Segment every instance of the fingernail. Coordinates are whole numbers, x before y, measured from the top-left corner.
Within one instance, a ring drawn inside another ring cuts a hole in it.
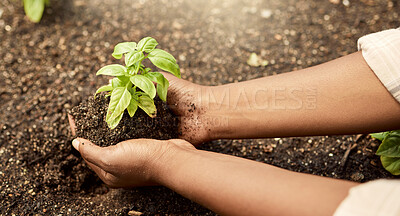
[[[77,150],[79,151],[79,140],[75,139],[72,141],[72,143],[73,147]]]

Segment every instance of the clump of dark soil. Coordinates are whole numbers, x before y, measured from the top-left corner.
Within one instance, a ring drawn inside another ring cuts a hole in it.
[[[103,95],[95,97],[91,97],[86,101],[82,102],[79,106],[74,107],[70,113],[74,118],[76,126],[76,133],[77,137],[85,138],[100,146],[110,146],[129,139],[145,138],[163,140],[177,138],[179,134],[178,129],[178,122],[177,118],[164,102],[162,102],[157,96],[155,99],[155,104],[157,108],[157,116],[153,118],[149,117],[144,111],[139,108],[138,109],[133,117],[130,117],[127,111],[125,110],[122,120],[115,129],[110,129],[107,125],[105,119],[110,98]]]

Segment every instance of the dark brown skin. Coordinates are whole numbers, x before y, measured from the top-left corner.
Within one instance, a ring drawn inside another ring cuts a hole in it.
[[[204,142],[211,140],[208,129],[209,127],[206,116],[204,115],[207,109],[207,107],[201,102],[203,93],[210,87],[198,85],[185,80],[179,79],[172,75],[168,73],[162,73],[170,81],[170,86],[168,92],[167,102],[169,106],[179,118],[180,122],[179,127],[182,134],[180,138],[188,141],[192,144],[196,146]]]
[[[339,204],[347,195],[350,188],[359,185],[353,182],[293,172],[250,160],[195,149],[189,141],[197,144],[209,140],[221,138],[247,138],[360,133],[383,131],[400,128],[400,105],[383,86],[364,60],[360,51],[330,62],[300,71],[233,84],[214,87],[201,86],[167,76],[171,83],[168,97],[168,104],[177,105],[174,109],[177,114],[182,117],[181,126],[183,139],[161,141],[141,139],[124,141],[114,146],[102,148],[86,140],[78,138],[72,143],[84,159],[106,184],[112,187],[131,187],[153,185],[164,185],[188,198],[205,206],[220,214],[233,215],[332,215]],[[300,101],[307,102],[310,95],[301,89],[312,87],[317,89],[315,106],[310,109],[298,106]],[[267,107],[261,107],[263,98],[271,99],[276,103]],[[188,104],[194,104],[198,111],[186,112]],[[284,89],[269,95],[271,89]],[[72,132],[75,124],[70,119]],[[195,93],[187,94],[188,90]],[[287,90],[298,89],[292,92]]]

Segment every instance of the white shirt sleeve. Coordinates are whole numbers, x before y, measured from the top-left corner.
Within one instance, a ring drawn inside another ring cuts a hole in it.
[[[334,216],[400,216],[400,180],[393,180],[381,179],[362,184],[358,186],[354,187],[350,189],[349,194],[342,202],[336,210]]]
[[[369,66],[387,89],[399,103],[400,101],[400,28],[398,29],[392,29],[383,31],[376,33],[371,34],[361,37],[358,41],[358,49],[362,50],[362,54],[364,58]]]
[[[336,210],[333,216],[357,216],[361,215],[366,216],[400,216],[400,180],[391,180],[381,179],[362,184],[350,189],[349,194],[342,202]],[[361,37],[358,41],[358,49],[362,51],[362,54],[367,63],[382,83],[398,102],[400,102],[400,28],[398,29],[393,29],[371,34]]]

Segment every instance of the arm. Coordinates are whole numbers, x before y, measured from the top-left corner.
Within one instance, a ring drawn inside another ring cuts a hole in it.
[[[188,198],[224,215],[332,215],[339,204],[347,195],[349,189],[358,183],[293,172],[257,162],[241,158],[204,151],[178,149],[170,155],[166,154],[163,160],[159,160],[155,170],[160,170],[157,175],[158,182],[166,186]]]
[[[142,139],[125,141],[114,146],[103,148],[97,146],[84,139],[78,139],[73,144],[88,164],[106,184],[112,187],[126,187],[152,185],[163,185],[200,204],[218,213],[226,215],[331,215],[340,203],[347,195],[349,189],[358,183],[293,172],[245,159],[204,151],[197,150],[189,143],[183,140],[173,140],[163,141]]]
[[[369,67],[363,58],[360,51],[323,64],[298,71],[242,82],[207,88],[203,88],[200,101],[201,107],[205,107],[204,122],[208,131],[209,139],[234,138],[278,137],[297,136],[347,134],[377,132],[400,128],[400,105],[385,88]]]

